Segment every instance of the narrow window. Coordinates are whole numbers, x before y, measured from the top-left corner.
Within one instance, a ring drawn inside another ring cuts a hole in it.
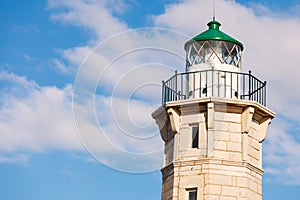
[[[196,188],[194,189],[189,189],[187,190],[188,194],[188,200],[197,200],[197,189]]]
[[[192,127],[192,148],[198,148],[199,146],[199,126],[196,126]]]

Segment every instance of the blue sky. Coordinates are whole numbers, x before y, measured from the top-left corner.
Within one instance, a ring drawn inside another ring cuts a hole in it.
[[[134,0],[72,1],[63,0],[35,1],[11,0],[0,3],[0,133],[0,199],[74,199],[160,199],[161,187],[161,177],[160,173],[162,146],[156,127],[150,116],[152,110],[160,104],[160,82],[172,74],[174,70],[184,71],[184,59],[183,42],[206,29],[206,24],[212,17],[212,3],[205,0],[168,0],[138,1]],[[298,112],[300,108],[300,96],[297,92],[299,83],[298,53],[300,44],[300,0],[286,1],[230,1],[216,0],[217,19],[222,23],[222,30],[243,42],[245,49],[243,56],[243,71],[251,69],[255,75],[268,81],[268,106],[278,114],[271,124],[264,146],[264,200],[279,199],[296,199],[300,188],[300,135],[300,118]],[[72,103],[73,90],[75,99]]]

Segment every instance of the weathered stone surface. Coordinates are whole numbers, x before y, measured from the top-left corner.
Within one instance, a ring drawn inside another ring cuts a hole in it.
[[[262,147],[260,142],[266,135],[266,126],[270,119],[274,118],[274,113],[263,107],[251,101],[231,100],[208,98],[204,100],[200,100],[181,102],[173,102],[165,106],[166,113],[169,113],[173,119],[169,119],[167,123],[176,123],[167,126],[180,131],[175,133],[174,137],[167,137],[165,132],[161,133],[165,140],[165,166],[162,170],[163,176],[162,200],[186,200],[191,189],[197,189],[197,200],[262,200],[262,176],[263,172],[262,167]],[[199,126],[198,148],[192,148],[192,126]],[[161,107],[158,113],[156,112],[157,119],[162,118],[163,112]]]

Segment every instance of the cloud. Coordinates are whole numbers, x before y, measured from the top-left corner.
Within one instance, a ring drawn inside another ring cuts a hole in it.
[[[91,32],[91,37],[87,45],[63,50],[59,50],[61,57],[71,65],[67,66],[65,65],[60,58],[54,58],[50,59],[50,66],[56,66],[57,70],[64,74],[70,74],[77,70],[82,62],[90,53],[98,42],[128,29],[127,25],[119,19],[113,16],[115,14],[119,14],[125,12],[128,6],[124,2],[123,0],[116,0],[108,1],[110,0],[98,1],[94,0],[88,1],[74,0],[76,1],[60,0],[49,0],[48,3],[47,8],[51,13],[51,19],[55,22],[59,22],[63,24],[76,26],[82,28]]]
[[[0,155],[0,163],[11,164],[28,165],[28,159],[27,155],[20,153],[22,154],[14,154],[6,155],[8,154],[2,155]]]
[[[277,117],[280,119],[275,119],[273,124],[270,129],[270,133],[267,137],[266,143],[264,145],[264,160],[266,164],[265,167],[266,167],[265,172],[269,175],[267,181],[276,181],[284,184],[299,185],[300,183],[300,156],[298,152],[300,151],[299,135],[298,134],[300,130],[299,122],[293,123],[287,121],[283,118]]]
[[[1,82],[5,87],[0,90],[2,94],[0,108],[0,163],[27,164],[27,152],[34,152],[38,153],[52,151],[82,151],[84,147],[88,148],[95,158],[105,164],[119,170],[123,171],[140,172],[144,170],[150,171],[160,168],[162,155],[162,144],[157,129],[151,124],[152,128],[149,134],[144,127],[149,125],[151,111],[148,103],[132,99],[130,104],[127,99],[121,99],[102,96],[97,96],[95,107],[93,102],[83,97],[84,102],[72,102],[72,86],[68,85],[61,89],[54,86],[51,87],[47,86],[42,87],[33,81],[29,81],[26,77],[21,77],[11,73],[1,72],[0,77]],[[118,110],[115,114],[111,109],[111,101],[115,101],[114,105]],[[131,135],[124,134],[124,124],[126,129]],[[138,122],[138,126],[132,123],[132,119]],[[129,159],[136,162],[127,163]],[[94,95],[86,93],[87,97]],[[129,114],[127,108],[131,109]],[[75,124],[74,122],[73,113],[75,117]],[[141,111],[136,114],[136,110]],[[113,120],[118,120],[118,124]],[[130,119],[128,122],[128,115]]]
[[[93,0],[89,1],[73,0],[75,1],[62,0],[48,0],[48,9],[52,10],[51,18],[53,21],[57,21],[62,23],[71,24],[82,27],[90,29],[98,38],[103,39],[112,35],[118,33],[127,29],[126,24],[119,19],[113,16],[114,13],[121,13],[125,11],[127,6],[122,0],[118,0],[108,1],[110,0],[99,1]]]
[[[50,58],[50,65],[57,69],[62,73],[67,74],[65,73],[69,73],[73,70],[72,69],[68,69],[70,68],[66,66],[61,59],[56,58],[52,58],[51,60]]]
[[[20,152],[41,152],[57,150],[74,151],[83,151],[83,146],[80,140],[80,135],[77,134],[73,116],[72,106],[79,108],[82,106],[72,102],[72,85],[67,85],[61,89],[54,86],[40,86],[33,81],[29,81],[26,77],[21,77],[11,73],[0,72],[0,81],[5,86],[0,89],[1,96],[0,107],[0,154],[12,154]],[[79,119],[77,118],[84,127],[83,134],[87,132],[92,133],[98,132],[98,124],[94,123],[94,112],[81,115]],[[100,139],[100,145],[97,146],[97,150],[106,152],[112,150],[108,144],[102,143]],[[92,136],[88,141],[92,143],[94,139]],[[99,108],[102,110],[105,108]]]
[[[55,87],[41,87],[34,82],[28,80],[24,77],[17,76],[17,75],[5,72],[0,72],[0,81],[6,86],[0,90],[2,94],[0,108],[0,152],[15,152],[28,151],[41,152],[54,149],[67,150],[80,150],[81,146],[76,134],[73,121],[71,103],[72,87],[69,85],[62,89]]]
[[[23,56],[26,61],[32,61],[33,59],[30,55],[26,54],[23,55]]]

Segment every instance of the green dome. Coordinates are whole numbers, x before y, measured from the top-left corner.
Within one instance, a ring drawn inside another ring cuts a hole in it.
[[[191,39],[192,40],[187,41],[184,46],[186,50],[186,48],[187,46],[196,41],[202,41],[213,40],[226,41],[234,43],[240,46],[242,51],[243,49],[243,44],[235,39],[219,30],[219,27],[222,25],[219,22],[213,19],[213,20],[208,23],[209,29]]]

